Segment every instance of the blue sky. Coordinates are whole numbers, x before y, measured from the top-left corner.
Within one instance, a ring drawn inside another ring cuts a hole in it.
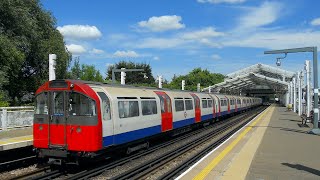
[[[81,63],[94,65],[104,74],[108,65],[113,64],[121,60],[127,60],[150,63],[152,67],[154,76],[162,75],[170,81],[174,74],[180,75],[186,74],[194,68],[199,67],[215,72],[226,74],[257,63],[262,63],[274,66],[277,55],[264,55],[263,51],[273,49],[279,49],[309,46],[320,46],[320,13],[317,8],[320,7],[320,1],[308,0],[289,0],[273,1],[251,0],[138,0],[92,0],[88,1],[82,0],[42,0],[43,7],[52,13],[57,21],[57,29],[63,34],[68,50],[72,52],[74,56],[79,56]],[[312,59],[312,53],[303,53],[299,54],[289,54],[287,58],[282,61],[282,68],[293,71],[302,70],[305,59]]]

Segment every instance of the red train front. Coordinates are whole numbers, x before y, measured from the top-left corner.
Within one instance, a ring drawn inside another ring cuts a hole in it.
[[[39,157],[49,157],[55,163],[60,164],[63,159],[72,159],[77,160],[77,157],[82,156],[91,156],[93,153],[102,149],[102,134],[101,115],[99,110],[100,108],[100,101],[96,94],[88,85],[76,80],[54,80],[46,83],[39,88],[36,93],[36,108],[34,118],[33,134],[34,136],[34,146],[38,153]]]

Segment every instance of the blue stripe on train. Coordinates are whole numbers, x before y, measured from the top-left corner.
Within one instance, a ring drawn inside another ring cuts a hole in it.
[[[140,129],[132,131],[114,135],[113,136],[109,136],[103,137],[103,145],[104,147],[112,145],[116,145],[125,143],[139,139],[149,136],[155,135],[156,134],[161,133],[161,127],[159,124],[158,126],[148,127],[149,128]],[[173,124],[173,128],[175,129],[192,124],[196,121],[195,120],[194,118],[188,118],[190,119],[186,119],[174,122]],[[207,120],[212,118],[213,117],[212,114],[207,114],[209,115],[205,115],[201,116],[201,121]],[[223,112],[221,112],[221,114],[222,116],[228,114],[227,110]],[[114,144],[113,142],[114,140]]]

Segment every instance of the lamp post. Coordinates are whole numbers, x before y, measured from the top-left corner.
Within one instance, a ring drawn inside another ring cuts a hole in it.
[[[310,132],[310,133],[315,134],[320,134],[320,130],[318,127],[319,108],[318,105],[318,71],[317,52],[317,47],[302,47],[304,48],[299,48],[287,49],[279,50],[265,51],[264,54],[281,54],[305,52],[312,52],[313,54],[313,59],[314,85],[314,111],[313,124],[313,128]]]

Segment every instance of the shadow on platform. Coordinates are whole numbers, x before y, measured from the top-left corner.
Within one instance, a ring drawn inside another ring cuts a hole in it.
[[[311,168],[300,164],[295,164],[285,163],[281,163],[281,164],[289,167],[292,168],[299,170],[305,171],[311,173],[315,175],[320,176],[320,171],[316,169]]]
[[[304,134],[308,134],[309,132],[309,130],[303,131],[305,130],[301,130],[289,128],[281,127],[267,126],[250,126],[254,128],[262,127],[271,128],[275,128],[285,131],[295,132]],[[298,125],[299,127],[299,124]]]

